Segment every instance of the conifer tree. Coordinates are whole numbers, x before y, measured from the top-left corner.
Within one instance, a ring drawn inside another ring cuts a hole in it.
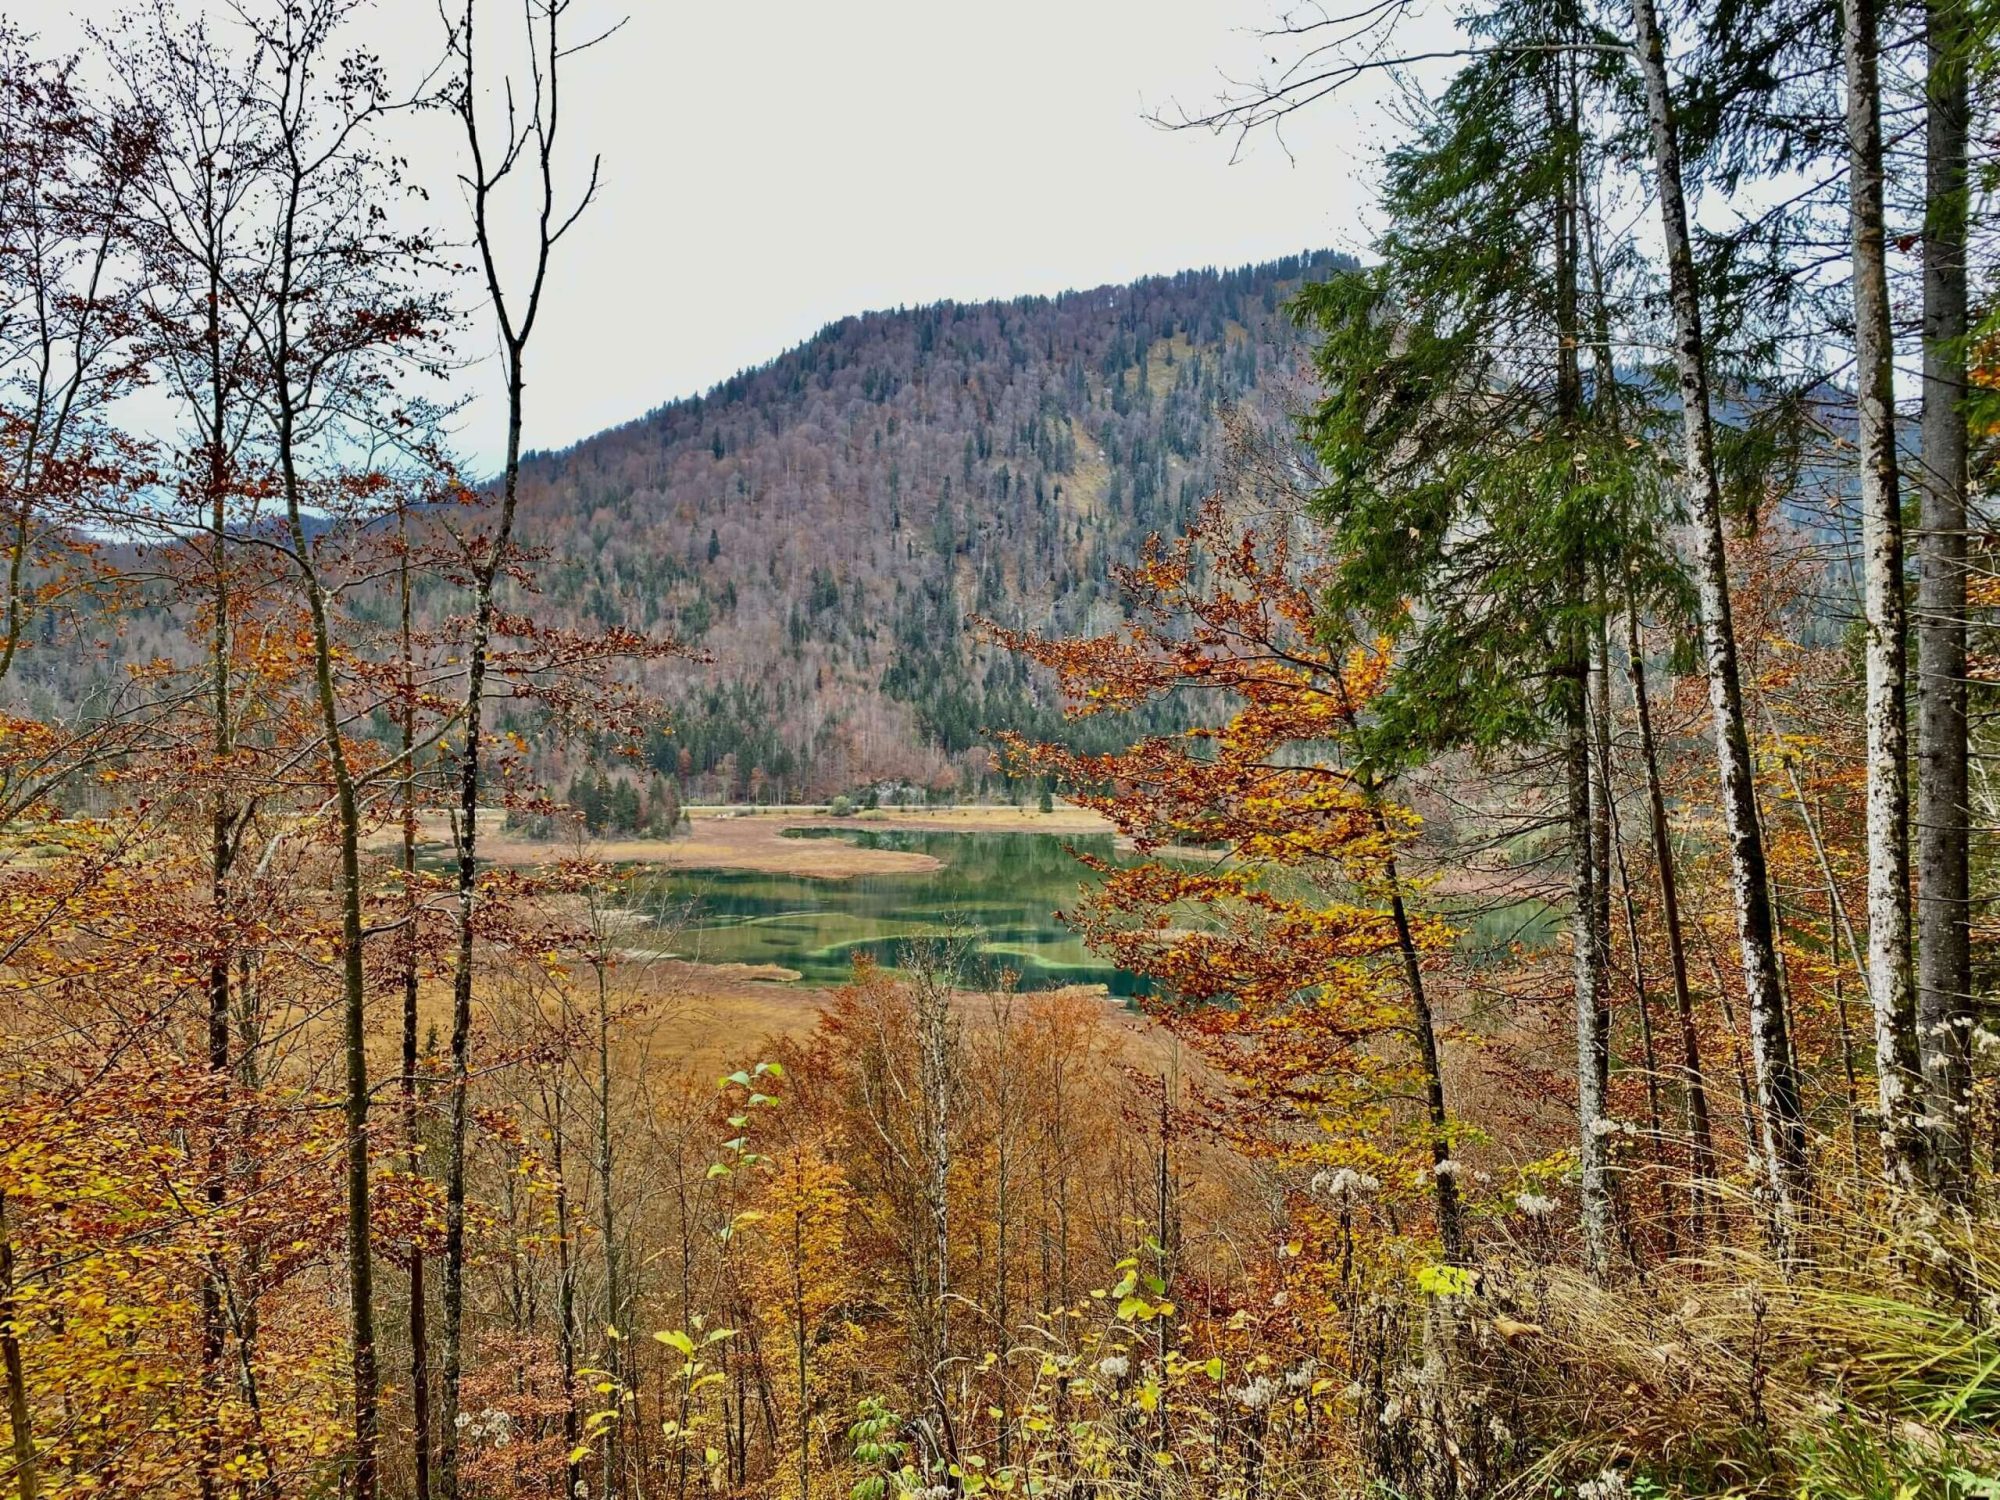
[[[1304,289],[1299,312],[1325,335],[1316,362],[1330,392],[1305,424],[1328,475],[1316,507],[1344,564],[1331,597],[1401,632],[1400,659],[1377,735],[1407,757],[1456,746],[1551,746],[1561,763],[1569,852],[1584,1224],[1595,1265],[1609,1254],[1604,1090],[1609,1058],[1607,902],[1600,899],[1586,699],[1591,657],[1611,607],[1601,580],[1622,577],[1643,604],[1680,605],[1679,564],[1662,546],[1657,492],[1611,416],[1612,400],[1588,401],[1579,355],[1585,330],[1614,321],[1597,303],[1610,294],[1583,206],[1603,156],[1588,138],[1584,94],[1602,88],[1585,56],[1583,21],[1572,5],[1524,0],[1488,12],[1474,30],[1490,48],[1456,77],[1413,143],[1391,154],[1381,266]]]
[[[1917,933],[1916,1019],[1930,1130],[1929,1163],[1938,1185],[1949,1197],[1963,1197],[1972,1174],[1970,1033],[1973,1025],[1970,920],[1967,634],[1968,340],[1972,17],[1958,0],[1935,0],[1926,6],[1926,161],[1923,241],[1921,451],[1917,474],[1921,505],[1916,633],[1920,655],[1916,688],[1918,724]]]

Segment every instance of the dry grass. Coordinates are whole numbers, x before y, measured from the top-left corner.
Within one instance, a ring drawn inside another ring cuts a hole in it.
[[[613,864],[648,864],[667,869],[723,869],[834,880],[877,874],[922,873],[941,868],[940,860],[916,851],[865,848],[839,838],[787,838],[786,831],[805,828],[934,832],[1036,832],[1074,836],[1109,832],[1109,826],[1095,814],[1060,802],[1050,813],[1004,805],[872,810],[837,819],[818,808],[689,808],[689,831],[671,840],[636,838],[563,841],[526,839],[505,829],[497,812],[482,814],[480,857],[503,865],[534,866],[567,856],[582,856]],[[450,835],[443,819],[429,819],[420,828],[420,838],[435,848],[445,848]]]
[[[1508,1493],[1549,1495],[1608,1474],[1627,1487],[1606,1495],[1803,1497],[1809,1500],[1972,1500],[2000,1495],[2000,1219],[1941,1215],[1913,1204],[1871,1218],[1824,1212],[1803,1233],[1807,1256],[1787,1264],[1755,1249],[1724,1248],[1606,1283],[1519,1246],[1485,1267],[1480,1295],[1463,1300],[1475,1324],[1510,1330],[1473,1368],[1458,1371],[1460,1385],[1479,1384],[1490,1413],[1526,1439]]]

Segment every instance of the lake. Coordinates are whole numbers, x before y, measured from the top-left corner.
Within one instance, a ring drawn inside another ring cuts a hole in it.
[[[857,954],[894,968],[902,946],[911,939],[964,932],[972,942],[966,984],[990,987],[1003,969],[1013,970],[1023,991],[1077,984],[1105,984],[1115,996],[1146,994],[1148,984],[1093,955],[1054,915],[1074,903],[1087,873],[1070,854],[1072,848],[1107,858],[1116,857],[1111,836],[804,828],[788,836],[844,838],[863,847],[917,851],[943,861],[940,869],[829,880],[733,870],[690,870],[636,874],[629,904],[647,912],[688,912],[670,945],[677,956],[701,962],[773,964],[796,970],[811,984],[845,982]]]
[[[847,981],[857,954],[894,969],[904,945],[912,939],[962,933],[970,943],[967,985],[994,987],[1002,970],[1012,970],[1023,991],[1099,983],[1121,998],[1148,994],[1152,986],[1090,952],[1054,913],[1073,904],[1087,875],[1070,850],[1118,860],[1111,836],[816,828],[790,831],[789,837],[841,837],[865,848],[919,851],[943,862],[937,870],[862,876],[839,880],[735,870],[640,871],[634,875],[628,904],[641,911],[665,914],[675,955],[703,963],[773,964],[798,971],[807,984],[834,985]],[[1514,940],[1535,948],[1554,940],[1556,926],[1546,907],[1536,902],[1465,914],[1462,941],[1473,962]]]

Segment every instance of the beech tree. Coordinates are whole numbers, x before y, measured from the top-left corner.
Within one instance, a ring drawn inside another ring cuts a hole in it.
[[[199,23],[179,31],[158,11],[105,40],[119,91],[115,116],[132,136],[151,142],[147,171],[132,193],[123,230],[142,269],[145,357],[173,394],[178,426],[170,462],[177,504],[149,520],[164,526],[166,545],[206,620],[204,699],[208,721],[208,875],[213,933],[207,957],[207,1061],[220,1089],[232,1088],[239,932],[246,916],[235,868],[253,828],[254,782],[233,764],[247,732],[255,739],[255,689],[239,681],[237,634],[264,609],[273,571],[262,552],[237,546],[233,534],[258,525],[258,385],[249,331],[261,313],[262,288],[246,284],[270,138],[254,87]],[[202,1294],[202,1384],[218,1408],[228,1332],[226,1279],[218,1272]],[[220,1131],[214,1134],[206,1191],[211,1213],[222,1210],[228,1190],[229,1142]],[[204,1451],[199,1488],[205,1500],[215,1495],[222,1461],[219,1410],[216,1430]],[[254,302],[246,311],[233,298],[246,292]]]
[[[443,1295],[443,1359],[440,1416],[439,1489],[445,1500],[459,1500],[460,1393],[465,1289],[465,1164],[478,887],[478,828],[485,768],[484,719],[499,586],[513,564],[512,545],[519,500],[527,346],[535,328],[555,247],[589,205],[596,187],[596,167],[573,202],[559,200],[556,172],[564,60],[589,42],[566,38],[562,25],[570,0],[527,0],[522,17],[527,82],[516,100],[510,79],[499,77],[508,104],[498,139],[481,114],[492,107],[484,34],[474,0],[448,24],[447,50],[455,71],[447,97],[463,128],[468,163],[460,178],[469,201],[472,238],[499,340],[506,409],[505,446],[493,532],[467,541],[472,596],[455,814],[458,940],[453,975],[450,1118],[446,1166],[447,1211]],[[499,215],[502,196],[518,180],[526,180],[532,229],[523,282],[511,287],[502,268],[509,252]]]
[[[257,80],[272,136],[269,296],[249,332],[260,364],[260,397],[287,530],[287,555],[306,598],[321,743],[337,832],[345,1090],[348,1288],[353,1392],[352,1486],[358,1500],[372,1500],[379,1480],[379,1381],[374,1313],[369,1116],[372,1094],[367,1055],[366,897],[361,850],[367,819],[363,788],[370,773],[356,766],[341,685],[334,549],[309,529],[308,510],[356,521],[372,509],[381,491],[377,475],[343,473],[338,466],[342,424],[377,419],[391,359],[419,345],[442,312],[435,296],[414,279],[430,253],[427,237],[402,233],[388,221],[381,195],[397,181],[391,167],[370,149],[369,129],[391,102],[385,76],[332,54],[344,9],[333,3],[283,11],[257,37],[272,70]]]
[[[0,681],[10,676],[39,617],[89,593],[97,577],[79,528],[117,516],[128,483],[139,474],[143,453],[109,421],[111,407],[144,379],[145,364],[134,356],[141,311],[125,219],[151,165],[149,137],[96,105],[76,83],[77,62],[36,58],[11,24],[0,28],[0,326],[0,502],[5,508],[5,603],[0,625]]]
[[[1007,737],[1019,773],[1055,777],[1073,799],[1104,814],[1144,852],[1185,844],[1215,852],[1204,868],[1153,857],[1133,866],[1088,861],[1102,879],[1070,915],[1087,937],[1191,1006],[1162,1011],[1173,1026],[1274,1108],[1311,1120],[1319,1136],[1298,1147],[1298,1158],[1324,1171],[1394,1171],[1403,1149],[1418,1153],[1445,1255],[1459,1258],[1465,1243],[1440,1038],[1426,974],[1439,964],[1446,934],[1437,919],[1412,910],[1396,858],[1415,822],[1387,796],[1387,766],[1370,758],[1367,730],[1385,680],[1387,657],[1379,642],[1324,643],[1314,630],[1319,597],[1337,573],[1294,534],[1300,517],[1283,509],[1251,519],[1217,499],[1173,544],[1158,544],[1120,577],[1137,620],[1122,636],[1066,640],[988,627],[995,640],[1050,667],[1077,715],[1128,712],[1171,695],[1204,699],[1195,727],[1178,736],[1148,737],[1122,752],[1094,754]],[[1393,1135],[1396,1097],[1407,1079],[1422,1099],[1422,1119],[1407,1143]],[[1410,1050],[1382,1058],[1370,1049],[1378,1035],[1404,1034]]]

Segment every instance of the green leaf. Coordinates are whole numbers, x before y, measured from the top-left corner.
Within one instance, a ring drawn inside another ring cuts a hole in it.
[[[1474,1273],[1466,1268],[1438,1263],[1421,1266],[1414,1275],[1421,1290],[1435,1296],[1449,1296],[1468,1295],[1474,1290],[1476,1283]]]

